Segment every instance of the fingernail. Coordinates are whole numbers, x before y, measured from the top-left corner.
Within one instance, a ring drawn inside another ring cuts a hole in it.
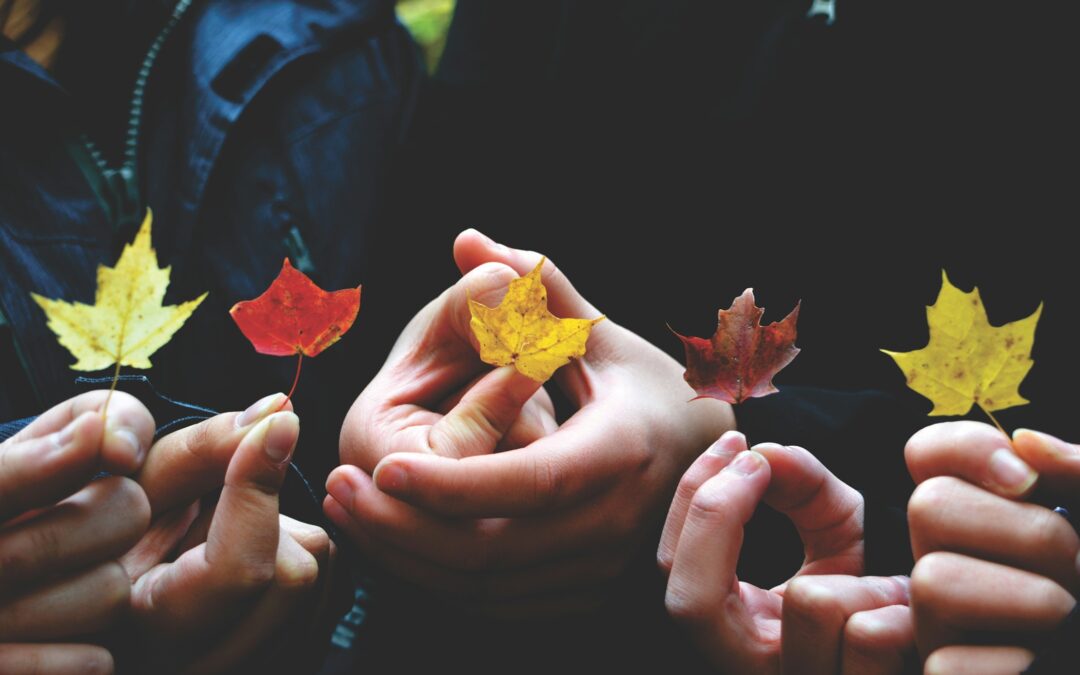
[[[390,493],[403,491],[407,483],[407,472],[401,467],[391,463],[377,468],[374,477],[376,485],[381,491]]]
[[[271,461],[277,464],[281,464],[289,460],[296,444],[299,421],[298,417],[292,412],[282,412],[267,418],[268,429],[265,433],[264,444],[264,452]]]
[[[499,251],[506,251],[508,250],[506,246],[497,242],[485,234],[474,228],[469,228],[485,241],[485,243]]]
[[[730,455],[732,446],[740,447],[745,445],[745,436],[737,431],[731,430],[726,432],[709,447],[706,452],[712,455],[723,456]]]
[[[106,425],[105,433],[118,440],[129,447],[136,459],[136,464],[141,465],[145,457],[147,450],[141,443],[137,435],[132,429],[118,425],[114,427],[111,422]]]
[[[1080,446],[1074,445],[1063,441],[1048,434],[1028,429],[1018,429],[1014,431],[1014,440],[1017,436],[1028,435],[1034,439],[1045,451],[1065,458],[1080,456]]]
[[[1013,494],[1021,494],[1031,487],[1037,478],[1037,473],[1011,451],[1006,449],[1000,449],[993,452],[989,460],[989,471],[992,478],[998,485]]]
[[[351,483],[343,476],[339,474],[334,474],[329,477],[326,486],[327,491],[334,500],[347,509],[353,504],[353,496],[354,492]]]
[[[742,475],[749,475],[755,472],[761,468],[765,460],[763,456],[753,451],[744,451],[739,454],[727,468],[735,473]]]
[[[236,418],[236,427],[243,428],[251,425],[258,421],[281,406],[283,402],[284,394],[280,393],[275,393],[259,400],[250,406]]]

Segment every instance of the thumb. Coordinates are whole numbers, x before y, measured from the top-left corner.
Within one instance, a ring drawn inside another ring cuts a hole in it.
[[[488,373],[469,389],[458,403],[430,429],[429,444],[432,451],[441,456],[457,458],[482,454],[490,454],[519,416],[524,405],[542,385],[538,382],[521,374],[512,366],[504,366]]]
[[[497,243],[473,228],[460,233],[454,243],[454,257],[460,271],[464,274],[485,263],[494,262],[509,266],[519,275],[524,276],[533,270],[543,257],[540,253],[512,248]],[[602,314],[579,293],[551,260],[546,259],[541,274],[542,282],[548,290],[549,306],[553,313],[562,318],[592,318]]]
[[[1040,475],[1040,487],[1056,495],[1074,494],[1080,486],[1080,445],[1072,444],[1045,433],[1024,429],[1017,429],[1013,435],[1013,448],[1018,456]]]

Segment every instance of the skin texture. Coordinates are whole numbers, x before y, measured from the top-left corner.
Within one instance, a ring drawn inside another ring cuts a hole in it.
[[[89,634],[109,630],[124,614],[129,603],[130,583],[117,559],[143,535],[150,521],[150,506],[142,489],[126,475],[138,470],[153,438],[154,421],[144,406],[131,396],[117,391],[109,404],[107,418],[100,415],[108,392],[94,391],[58,404],[0,447],[0,672],[56,674],[81,672],[108,673],[114,669],[113,657],[103,647],[76,643]],[[100,471],[108,471],[113,476],[93,481]]]
[[[678,363],[610,319],[595,325],[585,356],[558,370],[552,382],[563,390],[577,410],[564,424],[557,426],[546,389],[508,367],[492,370],[480,362],[469,325],[468,298],[496,306],[511,280],[530,271],[540,262],[540,254],[503,247],[472,230],[456,240],[453,255],[464,277],[416,315],[400,336],[381,371],[357,399],[343,425],[340,448],[342,464],[328,479],[325,513],[369,556],[404,578],[488,615],[506,618],[558,615],[588,610],[602,603],[653,525],[659,521],[679,476],[696,455],[734,422],[729,406],[714,400],[686,403],[691,396]],[[603,313],[582,298],[550,260],[541,270],[552,312],[559,317],[597,317]]]
[[[916,565],[912,575],[912,604],[917,642],[927,673],[984,673],[990,675],[1016,674],[1025,669],[1035,657],[1027,646],[1032,635],[1054,629],[1073,608],[1080,577],[1077,566],[1080,540],[1069,523],[1050,509],[1024,501],[1036,489],[1052,502],[1080,488],[1080,447],[1037,432],[1017,430],[1011,440],[991,426],[969,421],[932,425],[912,436],[905,450],[909,470],[919,484],[909,503],[909,521]],[[983,647],[988,632],[1005,646]]]
[[[121,560],[133,583],[131,594],[133,625],[143,634],[154,670],[208,673],[228,672],[247,660],[272,653],[267,644],[303,604],[312,606],[316,614],[323,603],[317,582],[328,578],[335,551],[330,539],[322,529],[279,515],[278,494],[299,434],[299,420],[289,405],[279,411],[286,398],[280,393],[261,399],[244,413],[225,413],[162,438],[153,446],[138,479],[146,492],[154,517],[148,535]],[[198,501],[220,492],[214,506]],[[289,635],[299,638],[300,628]]]
[[[659,567],[668,577],[666,605],[670,614],[685,626],[701,650],[721,673],[899,674],[913,643],[910,612],[907,607],[908,587],[906,578],[863,577],[863,497],[840,481],[804,449],[763,443],[748,452],[743,435],[729,431],[702,455],[684,475],[671,506],[657,554]],[[788,516],[802,537],[806,553],[804,564],[791,580],[773,589],[760,589],[735,578],[743,537],[743,527],[762,501]]]

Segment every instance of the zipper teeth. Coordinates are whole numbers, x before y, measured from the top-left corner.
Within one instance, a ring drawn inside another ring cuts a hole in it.
[[[122,163],[117,170],[134,175],[137,159],[139,134],[141,126],[144,97],[150,74],[166,40],[192,4],[193,0],[178,0],[166,24],[159,32],[149,48],[141,64],[133,89],[125,138]],[[104,173],[108,174],[114,172],[103,154],[90,137],[84,134],[82,140],[91,156]]]

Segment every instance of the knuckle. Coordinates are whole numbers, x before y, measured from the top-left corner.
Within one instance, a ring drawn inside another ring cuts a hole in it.
[[[806,621],[820,621],[838,610],[837,605],[838,599],[835,592],[826,585],[810,577],[795,577],[788,585],[784,593],[783,611],[785,620],[792,619]]]
[[[908,503],[908,518],[910,526],[914,529],[923,529],[935,522],[944,509],[950,505],[961,482],[957,478],[941,476],[928,479],[916,487]]]
[[[277,571],[275,561],[259,561],[241,565],[228,576],[228,582],[234,588],[242,592],[252,592],[264,589],[274,581]]]
[[[910,590],[913,604],[919,605],[921,611],[928,611],[935,613],[951,584],[957,580],[958,574],[956,558],[952,554],[937,552],[926,555],[919,559],[912,571],[910,579]]]
[[[113,487],[116,509],[125,514],[133,530],[137,530],[140,535],[149,527],[151,519],[151,507],[147,496],[143,489],[132,479],[124,477],[108,479],[117,481]]]
[[[1035,511],[1032,515],[1032,521],[1027,531],[1032,540],[1028,546],[1029,550],[1045,552],[1047,558],[1063,556],[1074,558],[1078,547],[1078,538],[1076,533],[1066,520],[1053,511],[1039,507],[1034,507]]]

